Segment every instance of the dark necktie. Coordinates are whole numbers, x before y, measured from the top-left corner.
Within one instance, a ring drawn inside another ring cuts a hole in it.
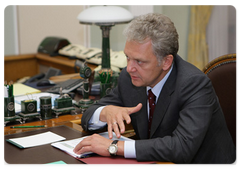
[[[150,133],[152,121],[154,111],[155,107],[155,103],[156,97],[152,92],[151,90],[152,89],[148,90],[148,94],[149,106],[149,115],[148,130],[149,136],[150,138]]]

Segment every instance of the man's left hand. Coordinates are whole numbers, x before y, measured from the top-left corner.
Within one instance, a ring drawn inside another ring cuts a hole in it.
[[[104,156],[110,156],[110,154],[108,150],[108,147],[111,145],[112,141],[112,140],[105,138],[97,134],[95,134],[93,135],[83,139],[74,149],[73,151],[77,154],[82,154],[86,152],[93,152],[99,155]],[[123,145],[124,145],[123,141],[119,141],[118,144],[118,155],[123,155]]]

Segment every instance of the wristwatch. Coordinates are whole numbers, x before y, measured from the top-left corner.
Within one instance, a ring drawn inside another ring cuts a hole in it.
[[[108,150],[111,156],[116,156],[116,155],[118,148],[117,144],[118,140],[114,140],[108,148]]]

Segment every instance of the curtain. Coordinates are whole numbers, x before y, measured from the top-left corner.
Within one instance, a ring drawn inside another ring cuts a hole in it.
[[[206,29],[211,13],[213,6],[192,6],[191,9],[191,17],[189,26],[188,45],[188,61],[197,67],[202,70],[209,60],[208,59],[208,46],[206,42]]]
[[[210,19],[207,28],[206,36],[209,49],[209,61],[211,61],[220,56],[233,53],[236,53],[236,10],[234,6],[226,5],[217,5],[213,7]]]

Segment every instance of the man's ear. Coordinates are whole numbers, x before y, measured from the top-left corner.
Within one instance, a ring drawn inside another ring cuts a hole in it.
[[[173,62],[173,57],[174,59],[173,55],[168,55],[164,57],[163,62],[163,70],[165,70],[165,71],[171,68],[171,66]]]

